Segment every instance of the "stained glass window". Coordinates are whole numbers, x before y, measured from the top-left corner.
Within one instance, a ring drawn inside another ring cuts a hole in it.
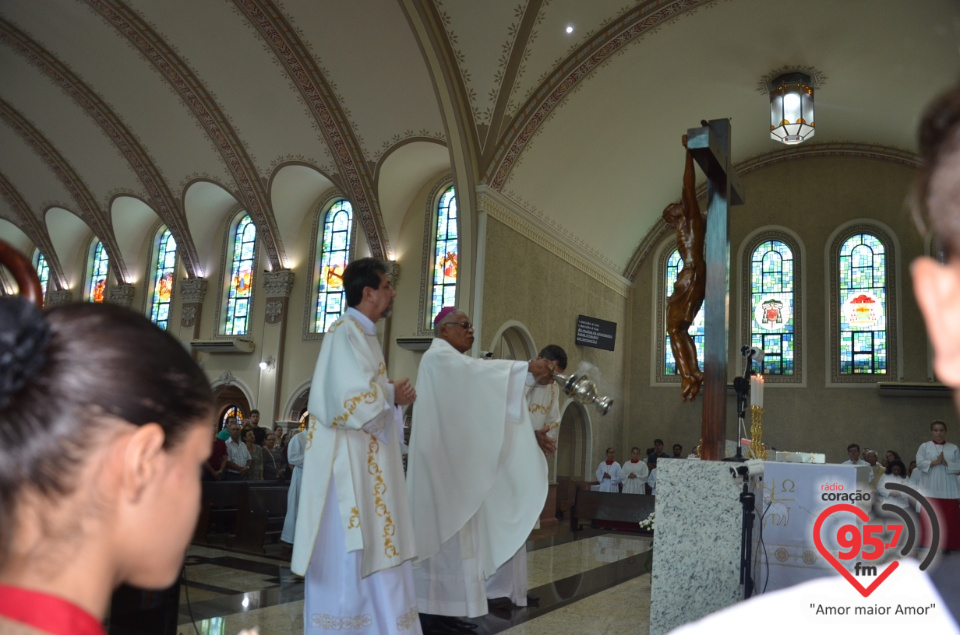
[[[665,273],[664,298],[664,307],[668,306],[666,300],[673,293],[674,285],[683,266],[683,262],[678,250],[673,250],[667,260]],[[696,348],[699,367],[703,371],[704,363],[704,311],[702,306],[688,331],[692,337]],[[665,338],[664,363],[665,361],[664,371],[665,375],[679,375],[679,369],[672,348],[670,335],[666,333]]]
[[[233,234],[231,267],[224,326],[224,335],[244,335],[248,332],[254,277],[256,234],[256,228],[249,216],[245,215],[239,221]]]
[[[861,233],[848,238],[840,247],[838,263],[839,283],[839,370],[841,375],[868,374],[882,374],[887,372],[888,357],[886,304],[887,300],[885,251],[883,243],[875,236],[867,233]]]
[[[795,274],[793,253],[789,246],[778,240],[766,240],[753,250],[750,264],[751,304],[752,313],[750,338],[752,346],[765,351],[761,369],[755,361],[754,369],[767,375],[794,375],[795,350],[794,346],[795,310]]]
[[[325,215],[321,233],[318,239],[321,246],[318,264],[316,309],[313,330],[318,333],[323,333],[338,319],[346,308],[346,301],[343,285],[342,275],[349,261],[350,254],[352,223],[352,206],[347,200],[341,200],[334,204]]]
[[[109,265],[109,259],[102,243],[98,240],[92,251],[92,256],[90,264],[90,270],[89,283],[87,289],[87,297],[88,301],[99,303],[104,302],[105,298]]]
[[[38,249],[35,252],[33,263],[39,279],[44,300],[45,300],[49,278],[49,266],[44,256]]]
[[[160,236],[157,242],[154,273],[153,271],[154,286],[151,305],[150,319],[161,328],[166,330],[168,326],[176,264],[176,242],[168,228]]]
[[[450,186],[441,196],[437,208],[437,220],[434,247],[431,308],[427,327],[432,328],[434,319],[443,306],[452,306],[456,304],[456,290],[458,271],[458,229],[457,204],[454,187]]]

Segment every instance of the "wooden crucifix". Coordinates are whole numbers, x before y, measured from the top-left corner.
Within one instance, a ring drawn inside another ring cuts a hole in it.
[[[731,128],[729,119],[714,119],[697,128],[687,130],[687,148],[708,179],[708,196],[705,250],[706,269],[704,350],[705,354],[701,442],[701,458],[705,460],[721,460],[724,456],[728,340],[729,324],[728,304],[729,230],[729,206],[743,204],[743,189],[732,166],[730,148]]]

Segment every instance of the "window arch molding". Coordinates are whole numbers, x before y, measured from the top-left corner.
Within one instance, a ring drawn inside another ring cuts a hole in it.
[[[666,278],[668,263],[671,255],[678,250],[675,233],[670,232],[669,236],[664,240],[656,250],[656,265],[653,269],[654,278],[652,287],[656,295],[656,302],[652,303],[654,312],[652,317],[653,331],[653,349],[656,353],[652,356],[654,367],[651,374],[651,385],[671,385],[681,383],[681,378],[679,374],[668,374],[665,367],[667,358],[666,311],[666,299],[673,289],[667,289]],[[700,360],[700,369],[703,370],[703,360]]]
[[[431,189],[426,199],[425,221],[424,226],[422,260],[423,265],[421,274],[420,293],[420,305],[417,330],[417,335],[428,335],[433,333],[432,324],[428,324],[432,310],[433,281],[438,211],[441,200],[444,195],[450,188],[454,188],[454,202],[459,195],[456,191],[452,176],[448,174],[438,180]],[[458,206],[457,222],[458,226],[458,260],[463,252],[463,246],[462,241],[463,229]],[[458,269],[458,281],[456,287],[456,304],[460,302],[462,287]]]
[[[240,336],[249,336],[253,314],[252,310],[257,296],[257,278],[255,274],[258,268],[261,244],[258,228],[255,221],[248,211],[238,205],[228,215],[229,220],[223,233],[223,239],[221,247],[221,280],[220,291],[217,295],[216,316],[213,336],[221,338],[230,338]],[[254,243],[252,275],[248,308],[249,316],[245,335],[233,333],[226,333],[225,324],[228,305],[228,298],[231,282],[234,253],[235,235],[240,224],[247,216],[257,231],[257,235]]]
[[[143,279],[147,282],[144,290],[142,304],[142,312],[153,321],[153,311],[158,280],[160,250],[164,247],[163,242],[165,234],[169,234],[170,239],[177,250],[174,259],[172,271],[173,275],[169,289],[169,295],[167,325],[165,330],[169,330],[169,326],[172,320],[173,301],[176,296],[176,288],[180,275],[181,260],[178,246],[171,230],[161,222],[157,222],[150,232],[149,254]]]
[[[783,243],[792,251],[793,265],[793,303],[794,311],[793,350],[794,358],[792,375],[764,374],[765,382],[800,387],[806,387],[806,376],[804,371],[805,345],[804,329],[806,322],[806,304],[804,300],[806,288],[805,267],[805,248],[799,237],[785,226],[768,226],[756,230],[747,236],[741,243],[738,259],[740,263],[739,305],[740,341],[735,343],[737,351],[741,345],[750,343],[752,339],[751,329],[753,308],[752,303],[752,261],[755,250],[764,243],[770,241],[778,241]]]
[[[829,337],[826,342],[827,349],[825,357],[830,362],[830,371],[826,377],[827,385],[855,385],[872,386],[881,381],[899,381],[900,342],[898,335],[900,317],[899,312],[900,280],[898,269],[900,247],[895,234],[888,226],[874,219],[857,219],[840,226],[832,233],[827,242],[826,259],[827,282],[825,286],[829,291],[827,323],[829,327]],[[840,307],[839,260],[841,247],[849,239],[860,234],[871,234],[881,243],[884,249],[884,272],[886,296],[886,345],[887,357],[885,374],[840,374],[840,326],[839,313]]]
[[[322,195],[314,205],[310,250],[308,262],[312,268],[308,284],[306,284],[304,309],[302,323],[302,341],[322,341],[323,333],[314,331],[313,326],[315,319],[320,268],[320,259],[322,255],[322,232],[328,215],[337,203],[344,201],[351,204],[349,200],[336,190],[330,190]],[[348,263],[356,257],[358,217],[355,210],[351,210],[350,233],[347,257]],[[344,311],[346,306],[344,298]]]

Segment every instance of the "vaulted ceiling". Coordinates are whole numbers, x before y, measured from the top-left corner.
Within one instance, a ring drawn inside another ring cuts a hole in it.
[[[119,279],[131,277],[127,261],[138,261],[145,234],[159,220],[173,230],[189,276],[209,270],[215,228],[229,210],[243,206],[256,220],[273,269],[301,258],[290,251],[310,203],[334,187],[351,199],[373,254],[392,258],[402,222],[417,191],[446,170],[455,173],[460,189],[485,185],[507,197],[608,269],[629,277],[632,258],[668,203],[679,198],[683,132],[705,119],[731,118],[733,162],[746,170],[775,161],[820,154],[854,154],[914,162],[915,130],[924,105],[960,77],[960,3],[955,0],[645,0],[75,0],[0,0],[0,237],[20,246],[38,245],[52,263],[56,285],[71,286],[68,271],[90,232],[104,241]],[[816,81],[816,136],[799,147],[786,148],[768,139],[769,102],[762,84],[778,70],[806,70]]]

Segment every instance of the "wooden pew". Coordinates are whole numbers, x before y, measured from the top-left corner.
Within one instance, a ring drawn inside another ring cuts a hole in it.
[[[288,486],[278,485],[273,482],[249,482],[245,496],[241,499],[238,517],[236,536],[227,542],[230,547],[264,554],[264,544],[269,535],[275,543],[278,540],[285,520],[287,505]]]
[[[201,509],[193,538],[194,542],[205,543],[210,530],[212,522],[216,520],[228,534],[236,531],[237,515],[249,484],[244,481],[203,481],[202,486],[202,492]]]
[[[639,522],[647,518],[654,510],[655,496],[593,491],[589,489],[578,488],[570,512],[570,522],[571,530],[578,531],[584,523],[595,528],[609,528],[640,532],[644,531],[639,527]]]

